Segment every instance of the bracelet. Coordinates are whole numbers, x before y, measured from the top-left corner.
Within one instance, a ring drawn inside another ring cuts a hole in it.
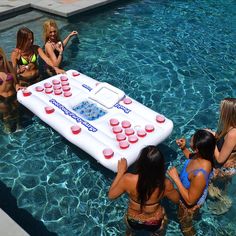
[[[58,54],[62,56],[64,54],[61,52]]]

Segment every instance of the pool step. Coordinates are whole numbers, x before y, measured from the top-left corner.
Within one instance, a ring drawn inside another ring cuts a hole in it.
[[[11,218],[0,208],[0,235],[5,236],[31,236],[25,231]]]

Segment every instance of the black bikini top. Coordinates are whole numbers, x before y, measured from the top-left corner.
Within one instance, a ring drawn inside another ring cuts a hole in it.
[[[221,137],[219,140],[217,140],[216,144],[219,151],[220,152],[223,146],[224,142],[224,137],[226,136]],[[236,153],[236,150],[232,150],[231,154],[232,153]],[[231,129],[227,132],[228,133]]]

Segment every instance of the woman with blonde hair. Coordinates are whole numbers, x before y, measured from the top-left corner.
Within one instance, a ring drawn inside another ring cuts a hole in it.
[[[8,61],[6,56],[2,48],[0,46],[0,108],[1,120],[3,121],[4,125],[4,131],[7,133],[11,132],[12,124],[17,125],[18,119],[18,103],[16,97],[16,91],[20,89],[21,88],[17,81],[17,79],[12,66],[10,62]]]
[[[49,65],[53,67],[57,74],[58,73],[63,73],[64,71],[53,65],[53,64],[50,59],[46,56],[42,49],[37,45],[34,45],[34,35],[32,31],[26,27],[23,27],[19,29],[17,33],[17,37],[16,48],[12,51],[11,56],[12,63],[17,75],[20,85],[25,86],[29,86],[41,80],[39,72],[38,63],[38,56],[39,56]]]
[[[210,131],[215,135],[217,140],[217,144],[214,153],[216,161],[220,164],[220,168],[216,168],[214,172],[214,176],[222,177],[231,176],[236,174],[236,98],[226,98],[221,101],[220,110],[220,115],[217,132]]]
[[[45,46],[45,51],[46,55],[50,58],[54,66],[60,66],[61,63],[63,58],[63,51],[72,36],[78,35],[77,31],[73,31],[62,41],[61,41],[57,24],[56,24],[55,20],[49,19],[44,22],[43,27],[43,38]],[[47,67],[46,69],[47,73],[51,76],[55,74],[55,70],[51,67]]]
[[[209,187],[209,195],[214,201],[208,203],[208,207],[213,213],[218,215],[223,214],[229,210],[232,205],[232,201],[227,195],[227,188],[230,183],[232,178],[236,173],[236,98],[226,98],[221,101],[220,108],[220,115],[218,124],[218,128],[216,132],[208,130],[214,134],[217,140],[215,149],[214,154],[216,162],[214,170],[214,175]]]

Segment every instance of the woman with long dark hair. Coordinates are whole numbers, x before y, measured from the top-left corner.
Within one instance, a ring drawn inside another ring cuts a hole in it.
[[[193,151],[193,153],[189,151],[186,147],[186,139],[178,139],[176,142],[183,152],[187,159],[184,164],[184,166],[179,176],[176,168],[172,167],[168,172],[168,173],[175,183],[178,189],[181,196],[178,213],[181,229],[184,235],[197,235],[193,226],[193,220],[198,212],[199,208],[203,205],[207,196],[208,190],[208,186],[212,171],[213,167],[214,149],[215,151],[216,140],[213,134],[206,130],[197,130],[191,139],[191,148]]]
[[[54,68],[57,74],[62,73],[64,73],[64,71],[53,65],[52,61],[51,61],[39,46],[34,44],[34,35],[32,31],[26,27],[23,27],[18,30],[17,35],[16,48],[12,51],[11,55],[11,59],[13,66],[18,78],[19,84],[26,87],[40,81],[41,79],[39,72],[38,57],[39,56],[49,65]]]
[[[139,157],[136,163],[136,170],[134,174],[126,173],[127,169],[127,162],[125,158],[122,158],[118,163],[118,167],[117,174],[109,190],[108,196],[110,199],[114,199],[120,196],[124,193],[128,193],[129,197],[129,203],[127,213],[125,218],[127,226],[126,235],[132,235],[137,230],[144,230],[149,232],[153,235],[160,233],[164,228],[166,221],[166,216],[164,208],[160,204],[161,198],[166,197],[176,203],[179,201],[179,194],[174,188],[171,182],[165,176],[165,167],[164,158],[161,152],[154,146],[148,146],[142,149]]]

